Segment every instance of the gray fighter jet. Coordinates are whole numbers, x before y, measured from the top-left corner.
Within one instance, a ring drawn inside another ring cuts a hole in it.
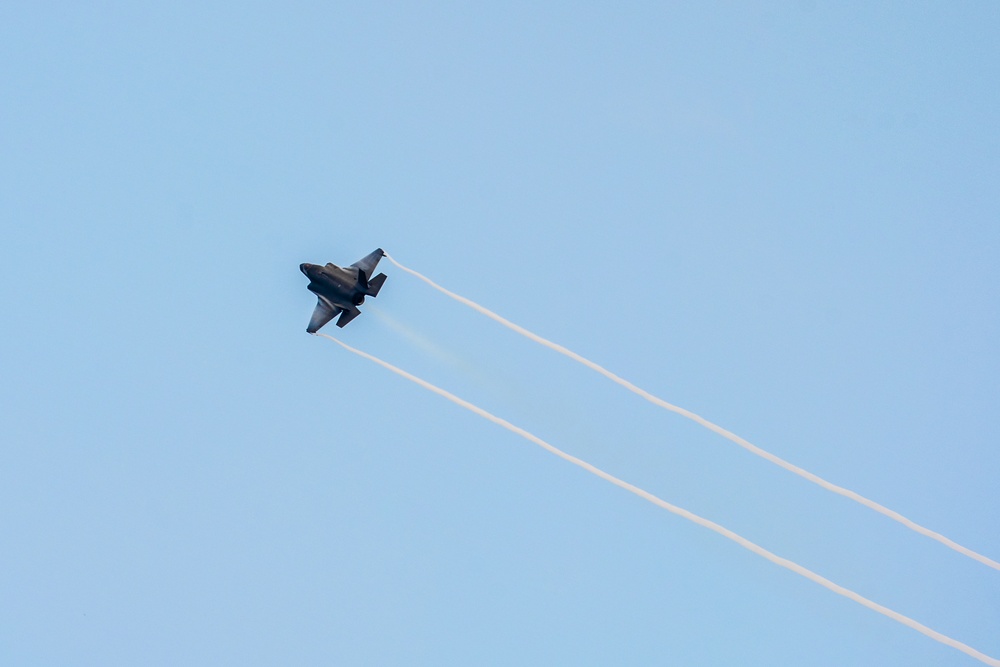
[[[386,278],[385,274],[381,273],[374,277],[370,277],[379,261],[384,254],[380,247],[362,259],[348,267],[343,268],[331,263],[324,266],[305,263],[300,265],[300,270],[311,280],[307,288],[318,296],[318,302],[307,328],[307,333],[314,333],[340,313],[336,326],[343,327],[361,313],[358,307],[364,302],[365,296],[376,297]]]

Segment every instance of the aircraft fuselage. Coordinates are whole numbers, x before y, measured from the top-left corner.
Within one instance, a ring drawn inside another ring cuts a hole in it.
[[[325,298],[332,305],[346,309],[362,304],[366,293],[358,275],[359,269],[353,267],[349,268],[340,267],[331,263],[324,266],[305,263],[300,265],[300,270],[311,280],[307,288],[314,293]]]
[[[376,267],[384,252],[380,247],[349,267],[341,267],[331,263],[320,265],[306,263],[300,264],[300,270],[310,281],[308,289],[318,296],[318,301],[306,331],[310,333],[315,333],[335,316],[340,316],[336,323],[338,327],[343,327],[361,313],[358,307],[364,302],[366,296],[376,297],[386,279],[384,272],[373,276]]]

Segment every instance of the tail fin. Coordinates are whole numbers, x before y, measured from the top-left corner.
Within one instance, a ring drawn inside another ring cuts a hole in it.
[[[362,269],[358,269],[357,276],[358,285],[363,292],[368,293],[369,283],[366,272]]]
[[[366,294],[374,297],[376,297],[387,277],[385,273],[380,273],[369,281],[367,283]]]

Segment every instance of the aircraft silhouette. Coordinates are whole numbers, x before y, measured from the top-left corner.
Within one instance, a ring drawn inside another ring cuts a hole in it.
[[[300,264],[300,270],[311,280],[307,288],[318,296],[318,302],[307,328],[307,333],[314,333],[339,314],[337,327],[343,327],[362,312],[357,307],[364,302],[365,296],[376,297],[387,276],[383,273],[370,277],[384,253],[380,247],[362,259],[347,267],[340,267],[330,262],[324,266],[306,263]]]

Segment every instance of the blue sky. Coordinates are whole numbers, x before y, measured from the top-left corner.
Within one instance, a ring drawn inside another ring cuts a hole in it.
[[[864,494],[988,556],[999,559],[1000,195],[1000,11],[993,3],[634,3],[626,7],[594,3],[230,3],[8,2],[0,10],[0,291],[5,321],[0,372],[0,663],[22,665],[191,664],[970,665],[974,660],[841,598],[600,480],[303,330],[314,305],[298,263],[353,262],[379,245],[416,270],[797,464]],[[1000,656],[1000,574],[768,464],[449,301],[383,261],[386,288],[342,334],[344,340],[434,382],[625,479],[990,655]]]

